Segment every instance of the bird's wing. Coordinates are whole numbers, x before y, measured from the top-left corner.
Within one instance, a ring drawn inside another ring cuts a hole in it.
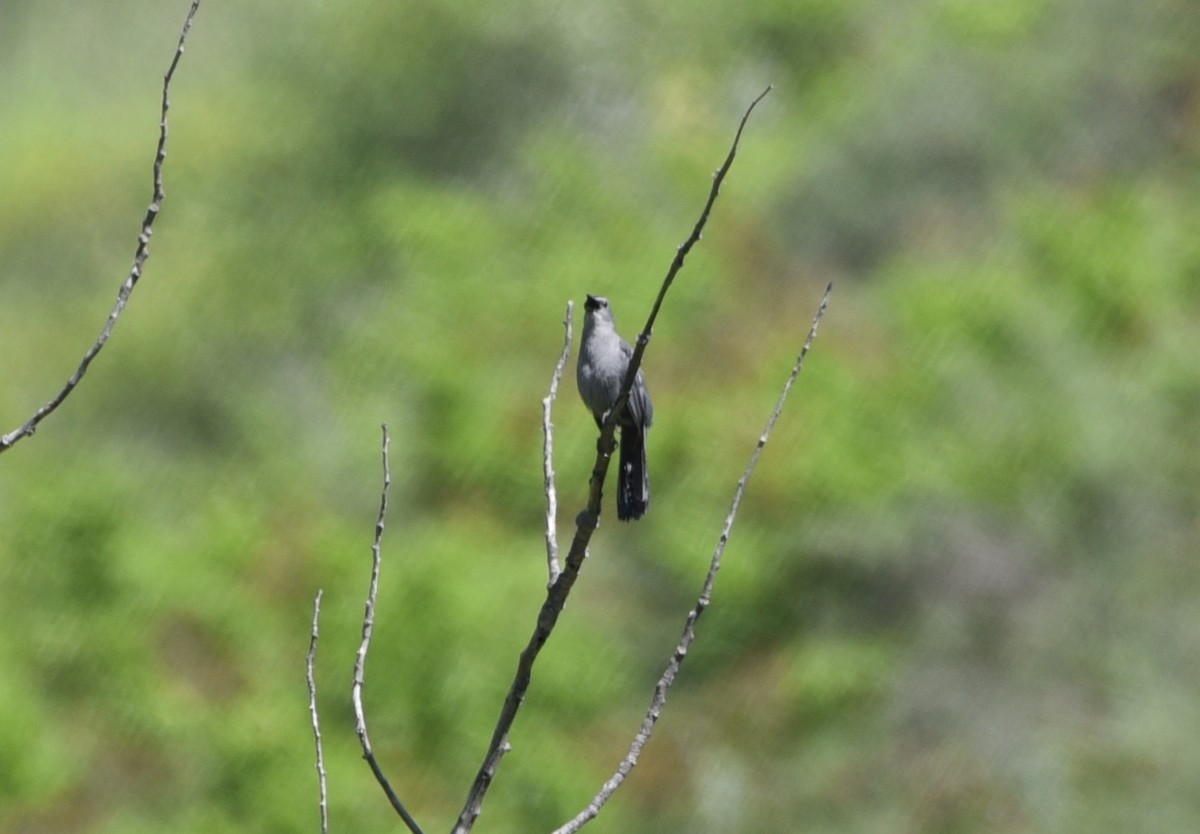
[[[653,406],[645,382],[643,370],[639,367],[628,401],[628,408],[635,423],[644,429],[651,425],[653,417]],[[621,340],[621,351],[626,360],[625,367],[628,368],[628,360],[632,357],[633,349],[630,344]]]

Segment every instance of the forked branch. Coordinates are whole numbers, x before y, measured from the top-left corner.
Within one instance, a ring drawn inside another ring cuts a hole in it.
[[[642,750],[650,738],[664,706],[670,689],[695,637],[695,629],[698,619],[710,604],[715,581],[744,493],[772,430],[781,413],[789,393],[802,369],[805,358],[816,336],[819,325],[827,308],[832,288],[829,284],[812,322],[808,336],[783,387],[775,407],[756,445],[746,469],[738,483],[697,602],[687,616],[682,636],[655,688],[649,708],[627,754],[617,769],[583,811],[552,834],[573,834],[594,818],[636,765]]]
[[[510,748],[508,735],[530,684],[533,666],[542,648],[549,638],[577,578],[599,519],[603,484],[615,444],[613,439],[618,415],[627,399],[659,309],[667,291],[683,264],[685,257],[701,236],[723,181],[733,162],[743,130],[754,108],[772,88],[768,87],[752,102],[743,115],[728,154],[716,174],[705,205],[690,235],[678,249],[660,289],[645,328],[640,336],[619,396],[603,427],[589,485],[588,507],[577,517],[576,532],[562,570],[551,583],[528,644],[520,655],[515,675],[502,707],[490,744],[453,831],[457,834],[469,833],[482,809],[482,804],[503,756]]]

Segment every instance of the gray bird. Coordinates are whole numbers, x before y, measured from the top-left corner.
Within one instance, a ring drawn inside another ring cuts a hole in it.
[[[587,295],[581,347],[577,364],[577,384],[581,397],[600,426],[618,398],[633,351],[632,346],[618,335],[607,298]],[[617,479],[617,516],[621,521],[637,520],[645,514],[649,503],[649,483],[646,456],[646,434],[652,423],[653,407],[640,367],[625,407],[619,417],[620,437],[619,469]]]

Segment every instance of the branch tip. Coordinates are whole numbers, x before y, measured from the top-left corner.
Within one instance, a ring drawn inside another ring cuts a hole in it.
[[[385,527],[390,485],[389,430],[384,422],[381,426],[382,433],[381,452],[383,476],[380,498],[380,508],[376,523],[372,548],[372,567],[362,626],[362,638],[354,666],[351,695],[356,721],[356,733],[359,738],[364,757],[393,808],[413,834],[422,834],[421,829],[398,797],[376,760],[368,734],[362,695],[365,684],[365,664],[372,636],[381,562],[381,543]]]
[[[153,165],[153,191],[149,209],[137,238],[138,244],[129,276],[121,285],[117,301],[97,339],[85,353],[76,369],[56,395],[38,409],[25,424],[10,432],[0,436],[0,453],[5,452],[17,442],[34,434],[39,423],[56,410],[74,390],[86,373],[91,363],[105,346],[133,290],[142,274],[144,264],[149,255],[148,245],[153,225],[164,198],[162,172],[168,135],[169,86],[184,49],[185,42],[201,0],[193,0],[185,19],[173,57],[163,78],[159,124],[160,130]]]
[[[310,642],[306,663],[306,677],[309,695],[310,716],[314,735],[316,752],[316,766],[319,782],[319,805],[321,824],[321,834],[328,834],[328,814],[327,785],[317,703],[317,693],[314,670],[317,645],[319,637],[319,626],[320,606],[323,595],[323,589],[319,589],[314,600],[312,624]]]

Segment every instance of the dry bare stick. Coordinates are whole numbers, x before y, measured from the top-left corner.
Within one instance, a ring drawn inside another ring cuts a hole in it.
[[[656,316],[666,292],[682,265],[688,252],[700,238],[722,183],[732,164],[742,132],[753,109],[772,88],[768,87],[751,104],[741,119],[730,150],[717,172],[704,208],[690,235],[678,249],[662,285],[646,326],[639,338],[621,391],[603,427],[597,445],[597,456],[589,483],[589,496],[586,509],[576,517],[576,531],[563,569],[548,589],[546,599],[539,611],[534,631],[527,646],[520,654],[516,674],[505,699],[485,758],[470,789],[453,834],[468,834],[481,811],[483,802],[503,755],[510,749],[508,734],[528,690],[535,661],[551,633],[582,567],[592,535],[599,522],[603,483],[615,444],[613,440],[617,416],[627,400]]]
[[[564,322],[564,345],[555,369],[548,394],[542,401],[544,445],[543,454],[543,462],[546,498],[547,498],[546,541],[549,582],[552,585],[560,573],[559,556],[556,527],[557,511],[557,501],[553,460],[553,429],[551,421],[551,410],[566,363],[569,357],[572,339],[573,302],[568,300]]]
[[[668,693],[695,637],[695,625],[710,603],[716,577],[743,495],[771,432],[781,413],[790,391],[802,369],[805,358],[816,336],[819,324],[827,308],[832,287],[829,283],[813,320],[809,333],[763,432],[756,445],[744,474],[738,482],[731,505],[709,567],[698,601],[688,615],[682,636],[663,674],[656,685],[650,706],[628,752],[616,771],[583,811],[563,826],[555,830],[552,834],[572,834],[598,815],[600,810],[636,765],[643,747],[648,742],[665,703]]]
[[[39,409],[24,425],[0,437],[0,454],[10,448],[23,438],[34,434],[39,424],[65,401],[82,379],[91,363],[107,342],[113,329],[142,273],[144,264],[149,254],[148,246],[154,224],[162,205],[164,194],[162,173],[168,135],[169,88],[176,68],[183,54],[186,39],[201,0],[193,0],[186,16],[175,52],[163,80],[160,116],[160,133],[153,168],[153,195],[141,228],[131,271],[119,289],[117,300],[98,338],[85,354],[76,370],[57,394]]]
[[[379,574],[381,563],[381,541],[385,525],[390,484],[389,446],[390,440],[387,425],[382,424],[382,447],[383,481],[381,492],[380,509],[376,525],[372,550],[373,562],[368,594],[365,607],[361,642],[358,651],[353,675],[352,698],[356,720],[356,730],[366,760],[380,785],[394,808],[413,834],[422,834],[421,830],[392,788],[375,758],[368,734],[362,700],[362,693],[365,681],[364,669],[373,629]]]
[[[653,327],[666,294],[692,248],[702,237],[703,231],[724,180],[734,161],[743,131],[754,109],[773,89],[773,85],[768,85],[750,104],[742,116],[726,159],[714,174],[713,183],[706,203],[690,235],[678,248],[654,302],[646,323],[638,337],[619,396],[610,411],[602,432],[601,442],[606,443],[610,453],[615,443],[613,436],[615,428],[627,400],[646,348],[652,335]]]
[[[314,670],[315,658],[319,634],[320,605],[324,590],[318,590],[314,603],[311,637],[306,664],[306,674],[309,697],[310,715],[315,739],[316,757],[316,768],[319,779],[319,802],[321,821],[321,834],[328,834],[327,780],[324,765],[322,739],[320,731]]]

